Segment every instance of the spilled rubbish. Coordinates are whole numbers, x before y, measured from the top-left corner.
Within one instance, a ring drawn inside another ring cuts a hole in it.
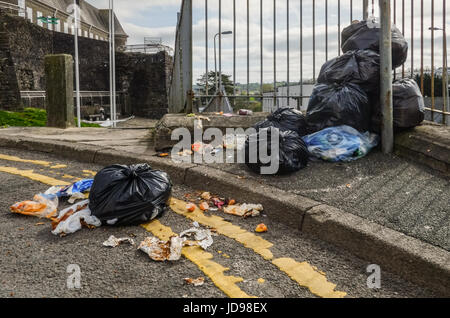
[[[198,287],[204,285],[205,279],[204,277],[200,277],[195,279],[193,278],[184,278],[184,282],[188,285],[192,285],[196,287]]]
[[[263,206],[260,204],[247,204],[245,203],[241,205],[230,205],[224,208],[224,213],[237,216],[246,218],[249,217],[255,217],[260,216],[260,215],[263,210]]]
[[[172,236],[169,241],[163,241],[155,237],[149,237],[145,238],[145,240],[141,242],[138,248],[140,250],[147,254],[152,260],[161,262],[168,261],[178,261],[181,257],[181,251],[183,246],[186,239],[178,236]]]
[[[52,223],[52,234],[56,235],[65,236],[69,234],[72,234],[82,229],[83,226],[90,229],[96,228],[101,226],[102,224],[100,220],[97,217],[93,216],[88,206],[89,204],[89,200],[84,200],[72,206],[61,211],[56,219]]]
[[[24,201],[16,203],[10,207],[11,212],[20,214],[28,216],[33,216],[43,218],[51,218],[56,216],[58,204],[58,197],[54,195],[42,194],[38,194],[34,196],[33,201]]]
[[[103,241],[103,246],[113,248],[118,246],[122,244],[123,243],[128,243],[131,245],[135,245],[135,243],[133,239],[129,237],[119,238],[117,238],[113,235],[111,235],[104,243]]]
[[[195,240],[195,245],[197,245],[201,247],[201,248],[205,250],[213,244],[212,234],[210,230],[208,229],[201,229],[198,223],[196,222],[195,221],[193,225],[194,227],[180,233],[180,237],[189,237],[193,235]]]
[[[266,225],[264,224],[261,224],[257,225],[257,226],[255,230],[255,232],[260,233],[264,233],[268,231],[268,229]]]

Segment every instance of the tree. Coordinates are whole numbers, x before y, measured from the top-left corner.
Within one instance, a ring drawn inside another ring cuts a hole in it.
[[[424,90],[423,94],[425,97],[429,97],[433,94],[431,94],[432,90],[431,87],[431,78],[432,80],[431,74],[427,72],[428,73],[424,73]],[[442,81],[442,77],[438,76],[434,73],[434,96],[442,96],[443,88]],[[421,86],[421,79],[419,74],[415,75],[415,80],[419,86],[419,89]]]
[[[197,86],[201,89],[199,89],[202,94],[206,94],[206,82],[208,83],[208,94],[212,96],[215,92],[216,88],[216,74],[213,70],[208,73],[208,81],[206,81],[206,77],[206,73],[201,76],[201,77],[197,79]],[[222,72],[222,84],[224,87],[227,95],[233,95],[233,82],[231,79],[231,75],[223,74]],[[219,83],[219,73],[217,73],[217,80]]]

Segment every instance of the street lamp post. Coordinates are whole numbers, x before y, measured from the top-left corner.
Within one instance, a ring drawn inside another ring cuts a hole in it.
[[[443,31],[443,53],[444,57],[443,62],[443,71],[442,75],[443,87],[443,111],[445,112],[449,111],[449,107],[448,106],[450,99],[449,92],[448,71],[448,65],[447,44],[447,37],[446,30],[442,28],[436,27],[430,27],[429,30],[439,31]],[[443,123],[445,126],[446,122],[446,116],[444,112],[443,115]]]
[[[219,90],[217,78],[217,64],[216,47],[216,40],[217,36],[221,34],[224,35],[228,35],[234,33],[231,31],[225,31],[221,33],[217,33],[214,37],[214,46],[215,64],[215,81],[216,91],[218,91]],[[208,74],[206,74],[206,79],[208,82]],[[221,79],[221,75],[220,73],[220,77]]]

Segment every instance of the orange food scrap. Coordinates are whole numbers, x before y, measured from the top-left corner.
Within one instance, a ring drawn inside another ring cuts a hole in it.
[[[263,233],[268,231],[268,229],[266,225],[264,224],[260,224],[256,227],[255,232],[259,233]]]
[[[191,203],[188,203],[186,206],[186,208],[188,212],[192,212],[194,211],[196,207],[195,204]]]
[[[235,205],[236,203],[237,202],[233,199],[231,199],[228,203],[228,205]]]
[[[202,202],[199,207],[201,207],[199,208],[203,211],[205,211],[209,210],[209,206],[207,202]]]

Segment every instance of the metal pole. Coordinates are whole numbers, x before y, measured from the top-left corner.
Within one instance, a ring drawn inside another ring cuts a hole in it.
[[[205,75],[206,73],[205,92],[207,96],[209,93],[208,80],[209,82],[208,69],[208,0],[205,0],[205,66],[206,70]]]
[[[223,1],[219,0],[219,89],[222,90],[222,46],[222,2]]]
[[[276,67],[276,0],[274,0],[273,3],[273,41],[274,51],[273,55],[274,61],[274,106],[276,106],[278,110],[277,99],[277,90]]]
[[[112,20],[111,24],[112,28],[112,75],[113,103],[113,107],[114,115],[113,128],[116,128],[117,113],[116,100],[116,80],[115,59],[115,21],[114,4],[114,0],[111,0],[111,10]]]
[[[368,11],[369,3],[368,1],[370,0],[363,0],[363,19],[366,20],[368,19],[368,14],[369,16]]]
[[[78,128],[81,128],[81,111],[80,90],[79,69],[79,62],[78,41],[78,16],[79,14],[78,9],[77,0],[74,0],[75,20],[75,72],[76,90],[76,94],[77,116],[77,124]]]
[[[392,46],[391,39],[392,41],[391,30],[391,4],[390,0],[380,0],[381,34],[380,42],[381,71],[381,79],[380,88],[381,86],[380,102],[382,106],[382,150],[384,154],[392,153],[394,145],[393,126],[393,107],[392,84]]]
[[[214,50],[215,66],[215,81],[216,93],[218,90],[218,84],[217,67],[217,63],[216,46],[216,38],[218,34],[217,33],[214,37]]]
[[[290,105],[290,42],[289,44],[290,40],[289,30],[290,26],[289,15],[289,0],[287,0],[287,97],[287,106],[289,109]]]
[[[249,96],[250,94],[249,90],[250,76],[250,56],[249,58],[250,52],[250,25],[249,21],[250,17],[250,7],[249,0],[247,0],[247,108],[249,108],[250,100]]]
[[[113,121],[114,119],[113,101],[113,97],[112,86],[113,86],[112,81],[112,51],[111,47],[112,43],[112,32],[111,28],[112,24],[112,17],[111,4],[111,0],[109,0],[109,58],[110,88],[110,120]]]

